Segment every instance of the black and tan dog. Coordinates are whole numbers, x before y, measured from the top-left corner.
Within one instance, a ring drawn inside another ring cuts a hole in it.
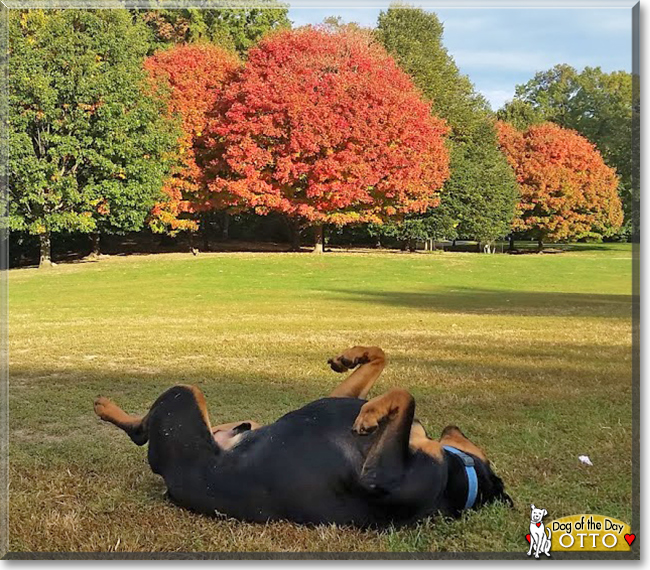
[[[211,426],[203,393],[195,386],[175,386],[159,396],[145,417],[130,416],[103,396],[95,401],[96,414],[124,430],[138,446],[149,442],[148,457],[152,470],[163,477],[170,497],[177,504],[202,513],[228,516],[249,521],[288,520],[300,523],[329,523],[375,526],[405,524],[436,513],[455,516],[464,510],[498,500],[512,504],[499,477],[494,474],[484,453],[453,426],[445,427],[439,440],[430,439],[414,417],[415,403],[409,392],[397,388],[365,402],[365,398],[387,362],[382,350],[376,347],[354,347],[328,362],[336,372],[355,369],[328,397],[313,402],[263,427],[251,421]]]

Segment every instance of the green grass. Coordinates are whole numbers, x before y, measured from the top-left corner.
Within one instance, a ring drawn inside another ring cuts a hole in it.
[[[61,265],[48,271],[26,269],[10,271],[10,550],[329,551],[523,551],[531,501],[546,508],[551,519],[591,511],[631,522],[631,248],[627,245],[587,246],[557,255],[400,254],[396,253],[276,254],[217,254],[114,257],[97,262]],[[163,499],[163,482],[148,469],[145,450],[134,446],[123,433],[95,418],[91,406],[96,394],[108,395],[130,412],[144,412],[162,390],[176,383],[197,383],[206,394],[213,423],[252,417],[266,422],[326,393],[342,379],[326,367],[327,358],[354,344],[380,344],[391,360],[373,394],[401,385],[412,391],[417,400],[417,414],[432,434],[453,422],[486,450],[516,503],[515,511],[496,505],[455,521],[429,520],[409,529],[378,532],[326,526],[308,529],[287,523],[256,525],[207,518],[174,507]],[[595,466],[580,465],[577,456],[588,453]]]

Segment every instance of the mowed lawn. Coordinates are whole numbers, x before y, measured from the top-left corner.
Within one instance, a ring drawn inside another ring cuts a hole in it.
[[[98,262],[60,265],[51,270],[21,269],[9,272],[10,388],[10,551],[524,551],[531,502],[548,509],[550,519],[589,511],[631,522],[631,341],[631,246],[594,244],[556,255],[519,255],[363,253],[293,254],[170,254],[107,258]],[[177,383],[196,383],[205,392],[213,423],[255,418],[265,423],[328,392],[343,378],[327,368],[326,359],[355,344],[380,345],[391,361],[372,394],[397,386],[408,388],[417,399],[416,413],[432,435],[453,422],[486,451],[517,505],[514,510],[499,505],[468,514],[456,521],[432,519],[410,528],[379,532],[329,526],[306,528],[287,523],[252,524],[207,518],[178,508],[165,501],[163,481],[148,468],[145,448],[137,448],[124,433],[94,417],[92,403],[97,394],[108,395],[130,412],[145,412],[162,391]],[[581,465],[578,455],[589,455],[594,467]]]

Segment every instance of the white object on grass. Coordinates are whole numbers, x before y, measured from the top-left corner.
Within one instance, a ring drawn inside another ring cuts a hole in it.
[[[593,464],[590,459],[589,456],[585,455],[581,455],[577,457],[581,462],[582,463],[591,466],[593,466]]]

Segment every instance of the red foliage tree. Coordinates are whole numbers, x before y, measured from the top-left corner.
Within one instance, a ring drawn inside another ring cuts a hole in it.
[[[208,129],[213,154],[207,164],[208,187],[228,204],[250,208],[261,214],[276,211],[320,228],[323,223],[380,222],[389,217],[423,211],[438,204],[438,192],[448,176],[448,153],[443,140],[448,130],[443,121],[431,115],[431,109],[408,77],[368,33],[351,29],[334,31],[323,28],[306,27],[272,34],[249,52],[248,61],[225,91],[221,109]]]
[[[532,126],[522,133],[508,123],[498,122],[497,127],[500,146],[514,170],[521,190],[521,196],[513,226],[514,231],[528,232],[539,241],[540,249],[544,241],[571,240],[586,237],[601,237],[611,235],[621,226],[623,219],[621,203],[617,192],[618,182],[615,170],[607,166],[593,144],[576,132],[550,123]]]
[[[155,229],[172,233],[187,229],[193,230],[197,228],[195,220],[185,215],[212,208],[202,192],[202,172],[196,161],[198,139],[203,135],[208,119],[208,115],[214,108],[223,93],[223,88],[239,64],[236,56],[214,45],[208,44],[179,45],[167,50],[158,52],[146,59],[144,65],[152,80],[154,89],[162,96],[167,97],[170,113],[180,118],[182,134],[179,144],[180,153],[178,166],[165,184],[164,191],[168,197],[167,201],[157,204],[152,211],[151,225]]]

